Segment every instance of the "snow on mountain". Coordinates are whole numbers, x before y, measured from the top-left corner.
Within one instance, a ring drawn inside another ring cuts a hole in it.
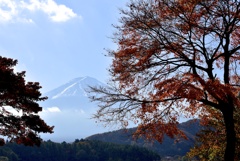
[[[86,110],[91,108],[89,107],[95,105],[96,104],[90,103],[89,97],[88,99],[89,93],[87,92],[90,86],[106,86],[105,84],[92,77],[80,77],[74,79],[63,85],[44,94],[45,97],[46,95],[49,99],[44,102],[40,104],[44,107],[52,107],[56,106],[63,110],[72,109],[82,109]]]
[[[94,134],[108,131],[109,129],[104,128],[102,125],[96,124],[96,120],[91,119],[92,115],[96,112],[97,108],[97,104],[89,100],[87,91],[90,86],[106,86],[105,84],[92,77],[80,77],[72,80],[63,85],[44,94],[43,95],[48,97],[48,100],[40,103],[43,108],[43,112],[39,115],[50,125],[55,126],[53,134],[42,134],[43,139],[46,140],[50,139],[57,142],[68,141],[68,142],[73,141],[76,139],[84,138]]]
[[[45,96],[46,94],[49,98],[50,99],[54,99],[62,97],[76,96],[79,97],[88,97],[88,93],[86,91],[89,87],[90,86],[104,86],[106,85],[96,79],[91,77],[78,77],[80,78],[76,78],[61,86],[51,91],[46,93]]]

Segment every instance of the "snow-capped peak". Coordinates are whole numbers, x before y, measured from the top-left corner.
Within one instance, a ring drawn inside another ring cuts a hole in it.
[[[90,86],[105,86],[103,83],[94,78],[86,76],[87,77],[81,77],[73,79],[67,83],[51,91],[46,93],[46,94],[49,98],[50,99],[55,99],[61,97],[75,96],[78,97],[88,97],[88,93],[86,91],[89,87]]]

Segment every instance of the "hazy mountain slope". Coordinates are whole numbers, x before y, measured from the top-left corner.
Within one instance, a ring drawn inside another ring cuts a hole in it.
[[[76,109],[83,109],[88,110],[90,105],[91,106],[96,106],[96,105],[90,102],[88,98],[89,93],[87,91],[89,88],[89,86],[106,86],[106,85],[94,78],[90,77],[80,77],[72,80],[63,85],[62,85],[57,88],[50,91],[43,95],[48,97],[48,100],[42,103],[43,106],[48,107],[52,107],[56,106],[60,108],[61,110]]]
[[[199,124],[199,121],[186,121],[188,122],[180,123],[179,128],[183,131],[184,131],[188,138],[188,140],[186,140],[182,139],[177,142],[175,140],[165,136],[164,139],[163,143],[161,144],[156,141],[152,142],[148,142],[144,139],[143,138],[136,140],[132,139],[132,134],[135,132],[136,128],[127,129],[127,131],[125,130],[120,130],[109,132],[106,133],[93,135],[86,138],[86,139],[93,140],[100,140],[100,141],[116,143],[120,144],[139,145],[137,146],[145,147],[156,152],[162,156],[173,156],[178,155],[182,156],[186,154],[190,148],[194,145],[196,133],[200,131],[201,127]]]
[[[44,96],[48,96],[48,100],[40,103],[43,108],[43,112],[40,114],[45,121],[49,124],[55,126],[53,134],[42,134],[44,140],[49,139],[59,142],[66,141],[68,142],[73,141],[76,139],[84,138],[90,135],[94,134],[109,131],[101,126],[98,126],[93,119],[90,119],[97,109],[97,105],[91,102],[88,98],[88,94],[86,91],[89,86],[105,86],[105,84],[92,77],[79,77],[72,80],[44,94]]]

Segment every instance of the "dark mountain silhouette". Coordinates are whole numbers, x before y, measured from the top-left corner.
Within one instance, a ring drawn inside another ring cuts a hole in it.
[[[120,144],[135,145],[147,148],[156,152],[161,156],[163,157],[170,156],[184,156],[194,144],[195,142],[195,137],[196,133],[200,131],[202,127],[200,126],[199,121],[200,120],[192,120],[179,124],[179,128],[185,133],[188,139],[189,140],[182,139],[178,140],[172,139],[166,136],[165,136],[162,144],[156,141],[147,141],[146,139],[142,138],[137,139],[137,140],[133,139],[132,135],[136,130],[136,128],[125,129],[99,134],[93,135],[86,138],[87,139],[92,140],[96,140]]]

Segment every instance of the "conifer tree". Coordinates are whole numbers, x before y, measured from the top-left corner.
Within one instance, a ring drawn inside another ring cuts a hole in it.
[[[49,126],[39,117],[38,112],[42,111],[42,107],[39,106],[38,101],[43,101],[47,99],[46,97],[42,97],[39,90],[41,87],[38,82],[25,82],[25,72],[21,72],[15,73],[13,68],[17,65],[17,60],[0,56],[0,134],[2,137],[0,141],[1,146],[5,144],[4,138],[7,138],[9,141],[27,145],[40,145],[41,139],[38,133],[52,133],[54,128]]]

